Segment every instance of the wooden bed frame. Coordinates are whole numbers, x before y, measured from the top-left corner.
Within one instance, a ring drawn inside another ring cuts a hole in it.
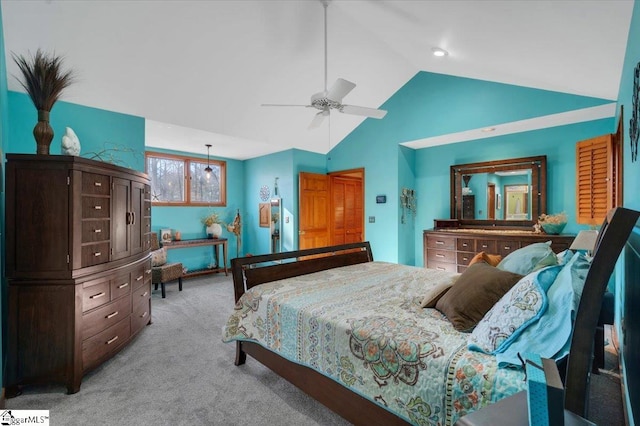
[[[605,290],[618,258],[639,216],[640,212],[622,208],[616,208],[610,212],[601,229],[596,246],[593,263],[588,272],[575,323],[566,374],[565,408],[586,418],[590,375],[594,345],[594,336]],[[407,424],[404,420],[387,410],[310,368],[289,361],[253,342],[237,341],[235,365],[244,364],[248,354],[350,422],[359,424],[386,425]],[[364,242],[344,245],[232,259],[232,270],[236,302],[249,289],[260,284],[343,266],[373,261],[370,244]]]

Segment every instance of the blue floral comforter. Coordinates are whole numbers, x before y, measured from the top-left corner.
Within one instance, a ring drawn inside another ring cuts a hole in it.
[[[498,368],[494,356],[467,350],[468,334],[456,331],[446,318],[435,309],[421,309],[419,304],[426,291],[440,282],[454,279],[459,274],[381,262],[368,262],[260,285],[246,292],[238,302],[223,331],[223,341],[247,340],[256,342],[289,360],[312,368],[371,400],[412,423],[422,425],[451,425],[461,416],[524,389],[522,370]]]

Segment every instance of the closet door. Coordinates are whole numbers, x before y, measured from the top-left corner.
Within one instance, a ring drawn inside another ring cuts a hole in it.
[[[332,244],[336,245],[363,241],[363,220],[364,216],[363,199],[362,179],[357,179],[338,177],[332,177],[331,182],[332,204]]]

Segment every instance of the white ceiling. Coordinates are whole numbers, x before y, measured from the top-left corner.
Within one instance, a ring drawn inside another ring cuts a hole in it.
[[[66,56],[65,63],[77,73],[78,81],[65,92],[63,99],[71,102],[147,118],[147,146],[206,154],[205,143],[212,143],[212,155],[238,159],[246,159],[295,147],[324,154],[362,122],[362,118],[336,112],[317,130],[306,129],[316,111],[308,108],[262,107],[262,103],[307,104],[311,95],[324,89],[323,7],[319,0],[193,1],[68,1],[56,0],[32,1],[2,0],[2,8],[9,90],[22,90],[11,75],[18,74],[10,52],[23,54],[41,48]],[[328,9],[328,85],[340,76],[358,85],[344,100],[347,104],[378,107],[421,70],[616,100],[633,6],[633,0],[504,1],[332,0]],[[409,143],[413,148],[462,140],[470,135],[447,135],[435,141]],[[450,51],[448,57],[436,58],[430,54],[435,45]],[[515,123],[511,132],[527,128],[525,123]],[[613,107],[603,114],[613,114]]]

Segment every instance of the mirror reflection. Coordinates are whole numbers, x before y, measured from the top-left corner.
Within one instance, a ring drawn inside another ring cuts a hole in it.
[[[546,156],[532,157],[465,164],[451,166],[451,218],[458,219],[462,222],[468,221],[472,224],[483,225],[487,220],[494,224],[501,224],[523,226],[527,226],[533,223],[545,208],[546,198],[544,191],[546,184]]]
[[[281,238],[282,234],[282,202],[281,198],[272,198],[270,201],[271,210],[270,214],[271,222],[270,228],[271,242],[271,253],[278,253],[282,251],[282,242]]]

